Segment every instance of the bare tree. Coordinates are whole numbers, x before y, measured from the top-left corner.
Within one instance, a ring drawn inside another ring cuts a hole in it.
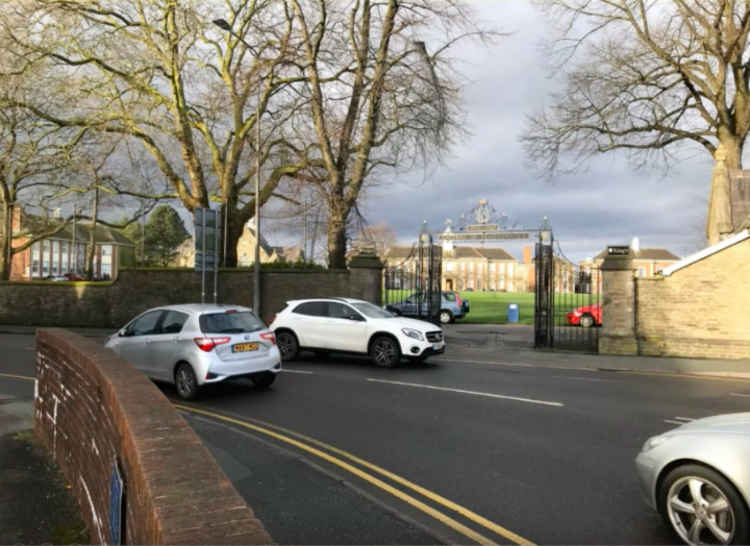
[[[451,45],[468,36],[489,36],[476,27],[467,8],[457,0],[388,0],[381,2],[366,0],[304,2],[291,0],[302,41],[302,58],[298,65],[305,85],[296,87],[308,98],[306,119],[312,124],[305,128],[312,134],[314,145],[297,151],[313,166],[301,175],[319,188],[328,208],[328,267],[345,267],[348,224],[365,185],[381,169],[406,168],[438,158],[460,131],[457,77],[447,53]]]
[[[31,24],[40,29],[35,39],[16,38],[33,62],[46,62],[57,68],[59,77],[79,92],[80,100],[72,107],[59,112],[35,106],[34,113],[63,127],[82,126],[105,132],[123,135],[144,145],[171,186],[171,194],[159,197],[177,197],[189,211],[218,201],[227,213],[228,265],[236,265],[236,243],[247,220],[253,216],[255,198],[264,203],[273,196],[281,178],[303,168],[304,164],[285,165],[273,162],[282,156],[274,152],[286,143],[280,130],[288,113],[287,102],[297,98],[282,91],[295,79],[285,79],[283,65],[291,49],[292,19],[286,12],[286,3],[270,0],[225,2],[221,5],[188,1],[156,0],[100,1],[36,0],[36,14]],[[259,197],[250,190],[258,154],[264,179]],[[224,33],[211,22],[220,16],[235,30]],[[262,117],[264,137],[259,146],[254,136]]]
[[[397,241],[397,237],[395,231],[389,225],[382,223],[372,225],[364,226],[360,232],[359,237],[362,240],[371,243],[374,247],[375,252],[380,258],[384,257],[389,248],[395,245]]]
[[[561,37],[552,43],[550,50],[558,66],[568,74],[564,91],[553,96],[551,106],[533,115],[522,138],[527,156],[549,174],[568,168],[560,163],[567,153],[575,166],[595,154],[625,149],[639,167],[656,158],[668,164],[674,153],[696,143],[731,170],[741,168],[743,150],[750,126],[750,55],[747,38],[750,32],[750,3],[734,0],[675,0],[660,2],[644,0],[550,0],[539,3],[563,29]],[[709,242],[714,243],[728,228],[728,186],[714,176],[711,187],[706,229]]]

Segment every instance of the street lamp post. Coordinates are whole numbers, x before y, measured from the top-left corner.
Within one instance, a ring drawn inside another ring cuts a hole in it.
[[[261,142],[260,121],[261,111],[260,107],[261,99],[261,90],[259,86],[258,93],[256,111],[256,167],[255,190],[255,205],[254,209],[255,225],[255,244],[253,278],[253,309],[256,314],[260,315],[260,255],[261,233],[260,208],[260,189],[261,175],[260,171],[261,165],[260,154]],[[257,53],[254,48],[235,32],[225,19],[217,19],[212,21],[216,26],[228,32],[233,36],[241,41],[257,58]]]

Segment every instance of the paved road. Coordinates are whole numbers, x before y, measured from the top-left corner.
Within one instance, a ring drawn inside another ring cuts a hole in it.
[[[440,358],[429,366],[407,366],[393,370],[376,369],[363,359],[336,356],[323,360],[304,358],[286,365],[285,372],[269,391],[257,391],[242,383],[212,387],[185,415],[279,543],[470,543],[484,538],[502,543],[521,538],[540,543],[623,544],[662,544],[675,542],[657,517],[641,501],[632,461],[645,438],[674,426],[672,422],[726,412],[748,410],[750,381],[543,368],[528,365],[486,364]],[[12,363],[0,365],[0,373],[29,374],[34,367],[30,336],[0,336]],[[0,393],[19,389],[19,381],[0,377]],[[170,387],[161,387],[168,396],[175,394]],[[416,492],[411,483],[425,488]]]

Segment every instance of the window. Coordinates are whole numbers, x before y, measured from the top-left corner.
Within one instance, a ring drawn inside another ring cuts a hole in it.
[[[348,306],[344,304],[336,302],[328,302],[328,316],[332,318],[342,319],[363,320],[361,316],[358,313]]]
[[[61,247],[61,259],[60,274],[63,274],[69,272],[69,251],[70,243],[67,241],[63,241],[60,243]]]
[[[248,311],[228,311],[221,313],[216,313],[204,314],[200,316],[199,321],[200,328],[203,333],[243,333],[256,331],[266,328],[265,324],[252,312]],[[164,323],[167,324],[165,319]]]
[[[101,255],[100,258],[100,275],[103,277],[111,277],[112,271],[112,245],[102,245],[100,248]]]
[[[474,270],[474,264],[475,263],[471,262],[469,264],[469,271],[473,272]]]
[[[445,301],[449,301],[451,302],[456,301],[456,297],[455,293],[451,292],[443,292],[442,296]]]
[[[52,245],[51,247],[52,251],[51,262],[52,264],[50,272],[51,275],[60,275],[60,241],[51,241]]]
[[[294,313],[299,314],[311,316],[326,316],[328,311],[327,306],[327,302],[319,301],[315,301],[313,302],[309,302],[303,303],[297,306],[293,311]]]
[[[41,269],[41,262],[40,258],[41,246],[39,242],[35,242],[37,243],[33,243],[30,249],[31,255],[31,277],[34,278],[39,277]]]
[[[453,262],[449,261],[447,262],[446,263],[446,272],[452,272],[454,268],[453,266],[454,266]]]
[[[180,332],[184,324],[188,319],[188,315],[184,313],[172,310],[168,310],[164,315],[160,332],[164,334],[175,334]]]
[[[643,266],[637,268],[637,276],[640,277],[644,277],[646,276],[646,272],[645,267],[641,267]]]
[[[164,311],[158,310],[149,312],[134,320],[126,329],[126,335],[133,336],[148,335],[156,333],[155,330],[160,317],[161,317]]]
[[[47,277],[50,273],[50,254],[51,242],[48,240],[43,240],[41,249],[42,253],[41,259],[42,267],[42,277]]]

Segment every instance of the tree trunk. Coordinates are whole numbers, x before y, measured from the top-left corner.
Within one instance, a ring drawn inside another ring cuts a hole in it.
[[[329,268],[334,269],[346,269],[346,220],[340,216],[330,216],[328,226],[328,256]]]
[[[740,138],[726,130],[720,128],[718,132],[719,136],[719,145],[714,154],[716,162],[713,170],[711,184],[706,227],[706,235],[709,245],[714,245],[734,231],[731,213],[730,184],[729,174],[732,170],[741,169],[741,158],[743,143]]]
[[[95,245],[95,231],[97,223],[98,213],[99,192],[98,188],[95,188],[94,195],[91,230],[89,236],[89,241],[87,246],[86,267],[86,276],[87,280],[92,280],[94,275],[94,259],[96,246]]]
[[[12,223],[12,206],[8,203],[4,201],[0,205],[1,211],[0,216],[2,219],[2,224],[0,224],[0,280],[7,281],[10,277],[10,269],[12,254],[11,255],[12,235],[11,231]]]
[[[238,263],[237,246],[240,238],[241,238],[247,219],[241,216],[236,210],[230,210],[230,214],[226,224],[226,250],[225,263],[222,259],[222,264],[229,268],[236,268]],[[222,253],[224,241],[222,239]]]

